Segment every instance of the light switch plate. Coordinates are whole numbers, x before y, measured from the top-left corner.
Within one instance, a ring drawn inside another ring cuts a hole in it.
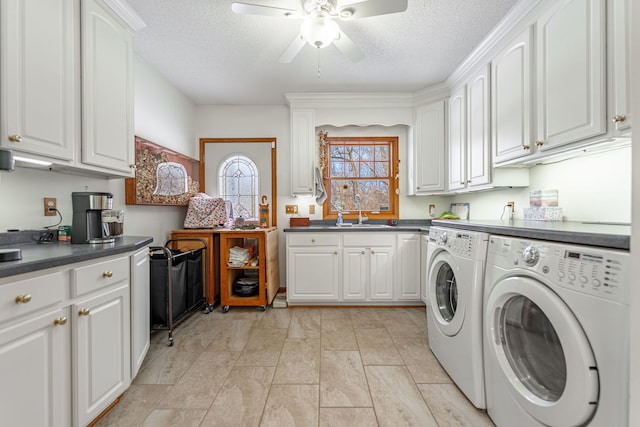
[[[309,214],[315,214],[315,206],[314,204],[310,204],[309,207]]]
[[[298,212],[298,205],[285,205],[285,213],[288,214],[297,214]]]

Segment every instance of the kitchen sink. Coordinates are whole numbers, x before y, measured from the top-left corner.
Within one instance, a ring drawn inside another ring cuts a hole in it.
[[[345,223],[343,224],[337,225],[338,227],[343,228],[388,228],[392,226],[385,224],[375,224],[367,223],[359,224],[349,223]]]

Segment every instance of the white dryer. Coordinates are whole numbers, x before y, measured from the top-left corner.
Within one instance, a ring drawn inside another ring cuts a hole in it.
[[[628,355],[629,305],[628,252],[505,237],[491,236],[488,248],[485,287],[485,372],[487,411],[497,426],[628,426]]]
[[[459,388],[476,407],[485,409],[485,400],[483,374],[482,328],[483,311],[482,307],[484,267],[489,234],[485,233],[451,229],[440,227],[430,227],[427,255],[427,321],[429,346],[443,367]]]

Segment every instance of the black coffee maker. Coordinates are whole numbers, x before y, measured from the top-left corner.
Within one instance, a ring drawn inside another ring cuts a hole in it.
[[[72,224],[71,243],[110,243],[115,241],[115,238],[109,235],[108,229],[103,222],[103,211],[112,209],[113,201],[113,194],[105,192],[72,192],[72,199],[73,213]]]

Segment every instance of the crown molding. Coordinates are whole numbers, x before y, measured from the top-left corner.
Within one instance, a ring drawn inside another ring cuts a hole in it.
[[[146,24],[134,9],[130,5],[126,0],[103,0],[105,4],[109,7],[126,23],[130,26],[133,31],[137,31],[142,29],[146,27]]]

